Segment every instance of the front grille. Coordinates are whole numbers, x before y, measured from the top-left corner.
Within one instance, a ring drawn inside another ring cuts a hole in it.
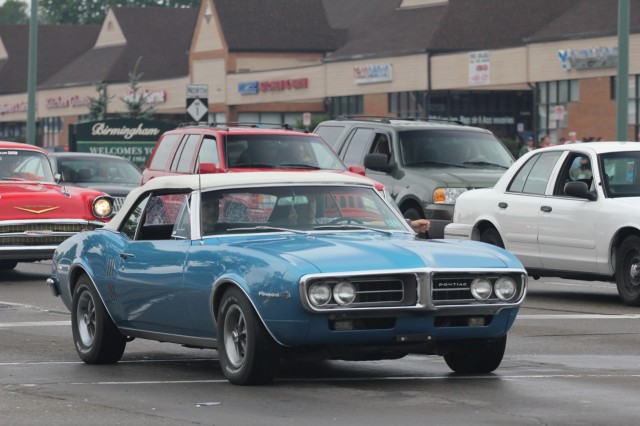
[[[118,212],[124,203],[126,197],[113,197],[113,212],[114,214]]]
[[[0,225],[0,246],[31,246],[54,245],[59,244],[71,236],[84,230],[91,230],[95,229],[101,225],[84,222],[85,223],[34,222],[29,223],[18,223],[6,225]]]
[[[327,283],[332,289],[339,281],[348,281],[352,283],[356,290],[356,299],[348,306],[352,308],[410,306],[415,305],[417,301],[417,282],[414,274],[401,274],[403,275],[380,276],[354,276],[323,278],[311,280],[305,283],[307,289],[314,283],[319,282]],[[321,309],[332,309],[344,307],[331,300],[328,304],[319,308]]]
[[[520,286],[520,291],[522,291],[522,282],[521,275],[517,273],[504,274],[471,272],[469,273],[434,273],[432,277],[432,300],[434,305],[463,304],[478,302],[471,293],[470,287],[473,280],[480,277],[488,279],[493,284],[500,276],[507,275],[511,276]],[[502,302],[493,292],[490,297],[484,302]]]

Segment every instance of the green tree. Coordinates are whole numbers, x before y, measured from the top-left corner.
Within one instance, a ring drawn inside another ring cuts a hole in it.
[[[49,24],[101,24],[105,18],[106,14],[110,7],[190,7],[195,8],[200,6],[200,0],[104,0],[100,1],[92,0],[39,0],[38,13],[41,22]],[[6,0],[16,2],[18,0]]]
[[[101,82],[95,85],[96,90],[98,93],[98,98],[89,97],[89,118],[91,121],[100,120],[104,120],[107,115],[107,110],[108,104],[112,98],[113,99],[114,95],[107,95],[107,83]]]
[[[149,95],[140,90],[140,80],[143,74],[138,72],[138,68],[142,57],[139,57],[133,71],[129,72],[129,81],[130,91],[126,97],[119,98],[125,103],[128,112],[122,115],[125,118],[147,119],[151,119],[155,113],[156,108],[153,106],[145,106],[148,96]]]
[[[17,0],[6,0],[4,4],[0,5],[0,23],[5,24],[23,24],[28,23],[29,19],[29,15],[27,13],[27,3],[23,1]]]

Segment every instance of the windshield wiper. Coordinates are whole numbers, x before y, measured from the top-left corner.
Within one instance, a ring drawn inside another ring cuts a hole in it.
[[[393,235],[393,231],[384,230],[361,225],[320,225],[313,228],[315,230],[365,230],[378,232],[387,235]]]
[[[273,168],[277,167],[272,164],[260,163],[243,163],[239,164],[236,164],[232,167],[237,168]]]
[[[267,226],[257,226],[253,227],[242,227],[225,229],[227,233],[231,233],[254,232],[290,232],[298,234],[309,234],[305,231],[297,230],[288,228],[284,228]]]
[[[318,170],[322,169],[320,167],[307,164],[292,164],[282,163],[284,164],[279,164],[278,167],[283,168],[304,169],[309,169]]]
[[[465,168],[465,166],[463,165],[451,163],[443,162],[428,160],[422,160],[424,161],[419,161],[408,163],[405,165],[409,167],[413,166],[430,165],[449,166],[461,168]]]
[[[490,166],[497,167],[505,169],[508,169],[508,167],[499,164],[483,161],[465,161],[463,164],[479,165],[484,166]]]

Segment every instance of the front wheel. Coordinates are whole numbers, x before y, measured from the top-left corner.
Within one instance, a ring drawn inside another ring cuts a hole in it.
[[[490,373],[499,367],[504,355],[506,344],[506,335],[499,338],[472,340],[456,343],[450,353],[443,355],[447,364],[454,372],[462,374],[485,374]]]
[[[73,338],[78,355],[87,364],[113,364],[119,361],[124,351],[126,344],[126,338],[120,333],[107,312],[98,294],[91,281],[86,275],[82,275],[78,280],[73,296],[71,314]]]
[[[481,232],[480,241],[486,243],[494,245],[504,249],[504,244],[502,240],[498,231],[494,227],[490,227]]]
[[[623,303],[629,306],[640,306],[640,237],[636,236],[629,236],[623,242],[618,250],[615,275],[616,284],[618,289],[619,296]]]
[[[274,379],[280,358],[279,347],[269,335],[252,306],[242,291],[237,288],[230,288],[224,294],[221,301],[217,324],[218,344],[218,354],[223,373],[230,382],[237,385],[252,385],[267,384]]]

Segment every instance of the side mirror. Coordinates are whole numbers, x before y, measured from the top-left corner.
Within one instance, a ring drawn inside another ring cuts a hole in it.
[[[387,173],[393,170],[393,166],[390,162],[386,154],[376,153],[372,153],[365,155],[364,164],[366,169],[381,171]]]
[[[220,169],[214,164],[216,163],[201,163],[198,168],[198,173],[201,174],[210,174],[219,172]]]
[[[564,187],[564,194],[568,196],[585,199],[591,201],[597,200],[597,194],[590,192],[587,183],[582,181],[575,181],[573,182],[568,182]]]
[[[60,173],[56,173],[55,175],[54,173],[54,180],[57,184],[58,183],[61,181],[62,177]]]

